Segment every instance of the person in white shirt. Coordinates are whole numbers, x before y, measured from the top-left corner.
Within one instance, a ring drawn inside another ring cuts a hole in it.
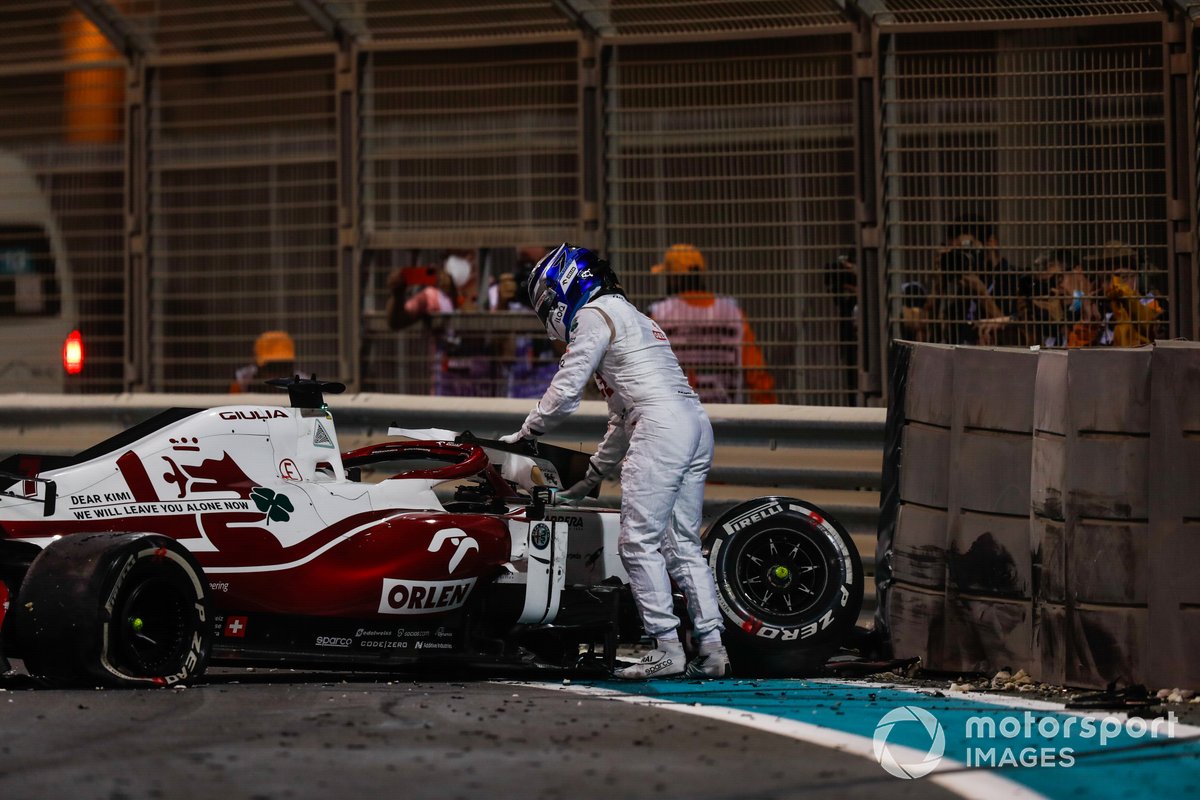
[[[690,386],[661,328],[628,302],[609,264],[591,251],[564,243],[543,258],[531,273],[528,289],[532,304],[552,339],[568,343],[553,382],[517,432],[502,438],[508,442],[540,437],[578,408],[586,384],[594,374],[609,403],[609,428],[583,480],[559,494],[559,499],[571,502],[584,497],[624,456],[621,476],[622,498],[619,550],[646,633],[656,639],[656,647],[639,662],[616,671],[616,677],[634,679],[685,674],[694,677],[724,677],[732,673],[720,635],[724,627],[712,574],[701,553],[700,532],[704,484],[713,458],[713,429],[697,395]],[[671,595],[671,579],[685,594],[699,648],[699,655],[686,664]]]

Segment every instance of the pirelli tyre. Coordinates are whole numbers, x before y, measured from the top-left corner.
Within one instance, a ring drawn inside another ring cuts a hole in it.
[[[209,657],[212,634],[207,587],[200,567],[186,549],[167,536],[142,533],[102,533],[69,535],[50,544],[34,560],[21,585],[14,632],[20,655],[31,674],[52,685],[165,686],[188,683],[203,674]]]
[[[719,605],[727,623],[724,638],[736,676],[795,676],[817,673],[856,624],[863,597],[863,576],[861,560],[854,543],[842,525],[812,503],[785,497],[762,497],[739,505],[719,517],[704,535],[704,550],[716,582]]]

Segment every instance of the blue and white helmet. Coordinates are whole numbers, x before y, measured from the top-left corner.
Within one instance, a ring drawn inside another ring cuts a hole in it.
[[[563,243],[542,258],[531,272],[527,288],[532,307],[546,328],[550,339],[567,342],[577,312],[588,302],[603,294],[623,293],[613,272],[606,261],[590,250]]]

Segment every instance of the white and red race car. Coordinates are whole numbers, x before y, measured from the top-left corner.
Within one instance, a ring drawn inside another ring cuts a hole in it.
[[[168,685],[196,680],[209,664],[384,669],[424,662],[577,666],[582,649],[611,666],[616,645],[642,636],[616,548],[620,516],[614,509],[552,505],[553,488],[572,483],[571,464],[586,465],[586,455],[541,445],[535,450],[462,435],[391,441],[343,453],[322,392],[342,391],[341,385],[294,378],[287,382],[292,407],[230,406],[201,410],[171,409],[73,457],[17,455],[0,464],[0,658],[20,658],[29,672],[51,684]],[[864,579],[858,554],[844,528],[811,504],[782,496],[744,502],[715,521],[704,535],[707,556],[716,577],[735,674],[801,674],[819,667],[853,627],[861,604]]]

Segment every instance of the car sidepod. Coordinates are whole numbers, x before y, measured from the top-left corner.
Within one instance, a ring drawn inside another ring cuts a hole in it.
[[[284,558],[256,566],[211,564],[205,567],[214,600],[218,655],[245,661],[269,658],[328,663],[392,662],[434,655],[462,654],[470,650],[464,626],[483,589],[501,574],[511,552],[506,523],[491,515],[394,511],[369,521],[352,518]]]

